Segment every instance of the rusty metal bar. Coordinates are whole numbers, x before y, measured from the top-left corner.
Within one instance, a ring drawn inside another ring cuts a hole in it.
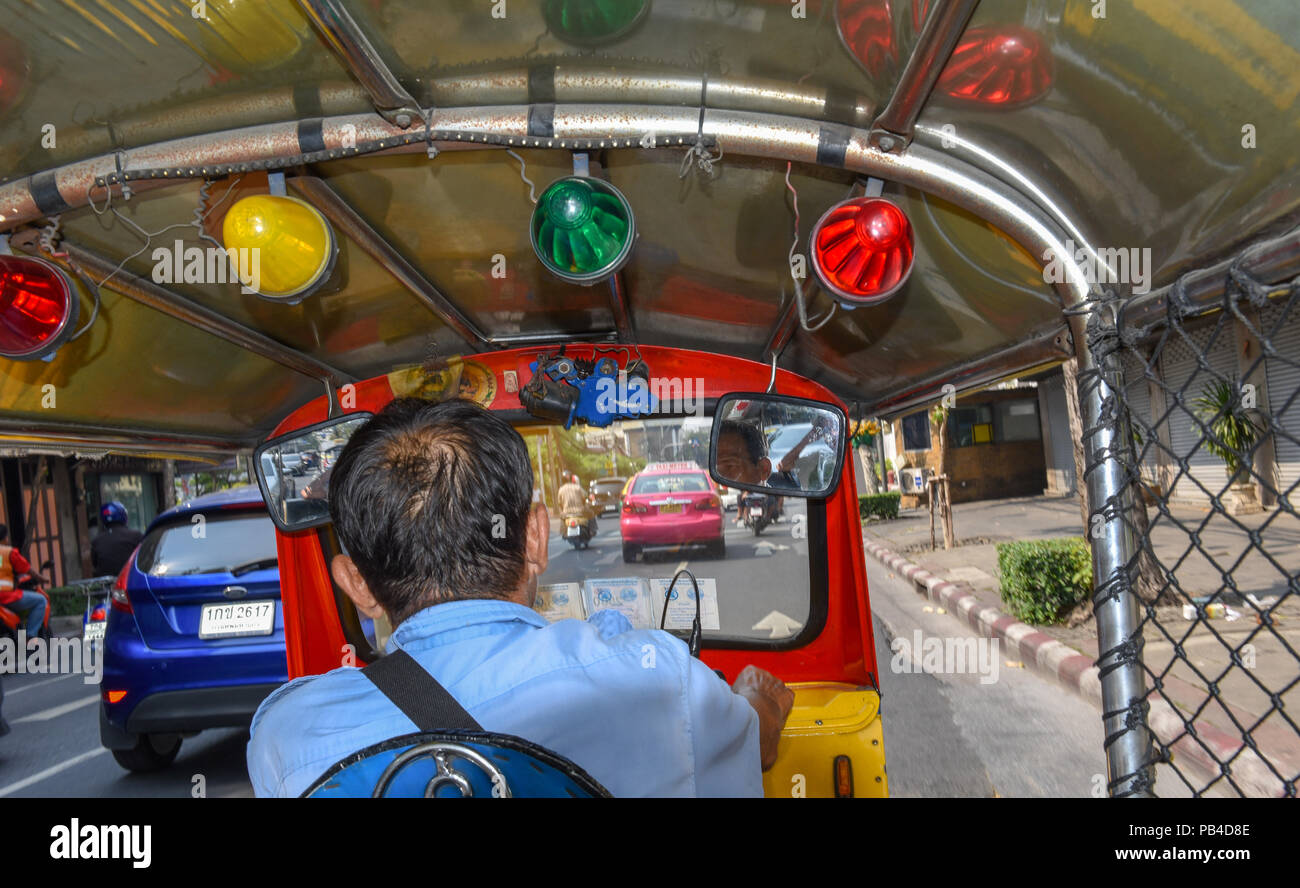
[[[424,115],[415,101],[393,74],[380,54],[340,0],[298,0],[298,4],[334,50],[348,69],[368,92],[378,112],[391,123],[405,129],[416,123],[424,124]]]
[[[883,151],[900,152],[911,142],[916,122],[956,44],[980,0],[936,0],[935,8],[931,10],[923,26],[917,42],[886,106],[873,123],[870,130],[871,145]]]
[[[166,315],[231,343],[245,350],[310,377],[341,384],[354,380],[352,376],[319,360],[282,344],[259,332],[241,325],[218,313],[174,293],[154,283],[117,268],[117,264],[83,247],[65,240],[61,247],[75,264],[100,279],[112,276],[103,286]],[[36,232],[25,232],[11,240],[11,244],[33,255],[41,255],[36,244]],[[75,273],[67,260],[43,256],[68,272]]]
[[[298,176],[289,180],[289,184],[303,195],[352,241],[374,259],[400,283],[468,343],[477,348],[489,349],[494,346],[477,324],[425,277],[383,237],[377,233],[361,215],[324,181],[314,176]]]

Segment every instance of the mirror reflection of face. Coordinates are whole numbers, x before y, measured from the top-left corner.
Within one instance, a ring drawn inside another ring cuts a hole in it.
[[[719,437],[716,458],[717,473],[722,477],[743,484],[761,485],[766,483],[771,473],[771,462],[765,457],[755,462],[751,456],[741,435],[735,432],[723,431]]]

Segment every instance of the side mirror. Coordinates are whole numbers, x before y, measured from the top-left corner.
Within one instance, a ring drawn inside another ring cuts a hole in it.
[[[327,524],[331,521],[328,499],[329,477],[334,460],[324,467],[318,454],[323,450],[348,441],[372,416],[368,413],[352,413],[267,441],[256,450],[254,458],[259,486],[273,521],[284,532],[295,532]]]
[[[761,393],[730,393],[720,399],[714,415],[709,455],[710,474],[717,483],[742,490],[806,498],[825,498],[833,493],[840,480],[847,440],[847,417],[839,407],[825,402]]]

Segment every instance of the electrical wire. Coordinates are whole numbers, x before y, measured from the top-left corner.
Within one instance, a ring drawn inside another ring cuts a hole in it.
[[[537,198],[535,194],[535,185],[526,175],[526,164],[523,158],[514,151],[510,149],[506,149],[506,153],[520,162],[520,177],[529,187],[529,199],[533,204],[537,204]]]
[[[785,183],[792,196],[795,221],[794,236],[788,256],[788,265],[795,292],[794,297],[796,301],[801,325],[806,332],[815,332],[825,326],[835,315],[838,303],[833,302],[827,314],[814,325],[809,321],[801,283],[794,270],[794,260],[799,238],[800,216],[797,192],[790,179],[792,163],[788,161],[785,177]]]
[[[194,218],[186,222],[169,225],[155,232],[148,232],[111,206],[112,198],[112,189],[108,187],[108,198],[102,211],[90,203],[91,208],[99,217],[109,212],[124,225],[144,239],[145,243],[135,252],[127,256],[106,276],[98,282],[98,286],[103,286],[132,260],[149,249],[153,238],[177,228],[194,227],[199,231],[200,239],[209,241],[224,250],[223,246],[210,235],[203,231],[202,226],[208,216],[218,208],[229,196],[242,178],[241,176],[234,179],[221,197],[204,212],[203,205],[213,180],[205,180],[199,191],[199,201],[194,213]]]
[[[674,576],[665,594],[665,598],[661,615],[661,630],[665,629],[667,611],[674,587],[679,578],[684,574],[691,580],[694,593],[695,607],[695,614],[688,642],[689,654],[698,659],[702,638],[701,607],[701,597],[697,581],[693,573],[688,568],[682,568]]]

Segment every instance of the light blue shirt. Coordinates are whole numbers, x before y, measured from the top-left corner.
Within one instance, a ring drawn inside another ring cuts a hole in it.
[[[438,680],[486,731],[517,735],[569,758],[616,796],[762,796],[762,785],[757,712],[673,635],[657,630],[633,630],[626,617],[615,611],[600,611],[586,621],[566,620],[551,624],[532,609],[501,600],[464,600],[432,606],[404,621],[389,640],[389,650],[404,649]],[[356,668],[344,667],[322,675],[301,677],[281,687],[263,702],[253,719],[246,759],[256,796],[298,796],[335,762],[372,744],[416,730],[415,725]]]

